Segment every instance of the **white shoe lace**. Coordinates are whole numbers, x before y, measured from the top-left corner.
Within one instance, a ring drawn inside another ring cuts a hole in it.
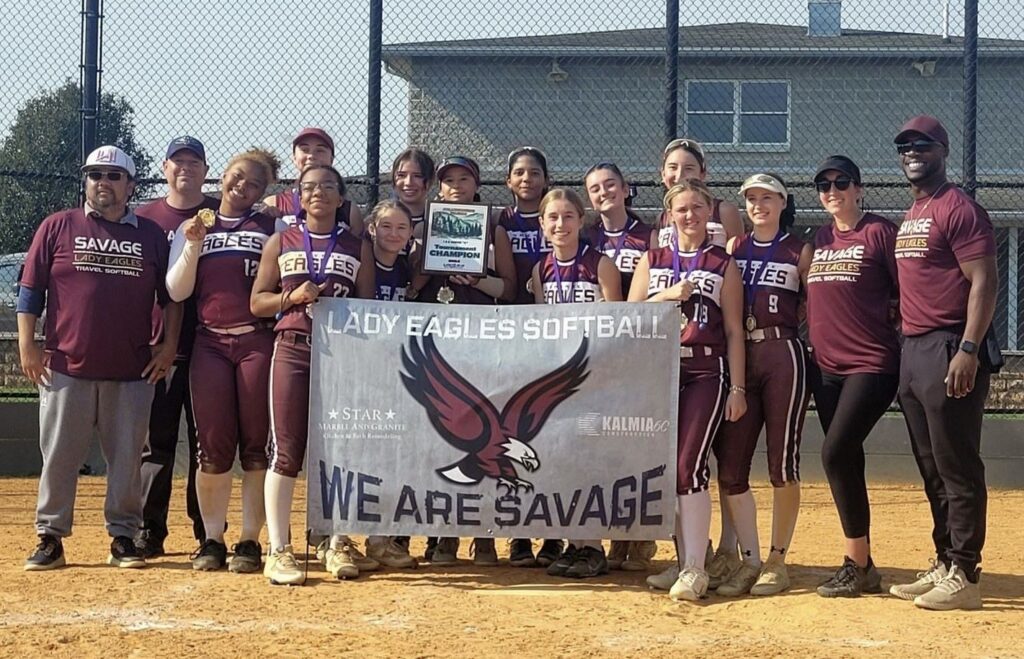
[[[944,593],[952,595],[966,588],[968,581],[963,570],[955,565],[946,576],[936,581],[935,589]]]
[[[916,576],[920,580],[926,583],[937,583],[948,576],[948,572],[945,572],[943,564],[935,559],[930,559],[930,565],[929,569],[923,572],[918,572]]]
[[[275,566],[277,569],[290,571],[293,570],[298,570],[298,565],[292,552],[281,552],[276,555]]]

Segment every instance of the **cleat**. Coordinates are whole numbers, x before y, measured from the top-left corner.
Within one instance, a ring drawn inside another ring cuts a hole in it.
[[[538,564],[534,556],[532,548],[532,541],[529,539],[513,539],[510,544],[509,563],[513,567],[532,567]]]
[[[400,544],[396,539],[388,538],[382,542],[367,544],[367,556],[385,567],[404,569],[416,568],[418,564],[415,558],[409,554],[408,547]]]
[[[789,589],[790,583],[787,567],[781,555],[773,553],[763,566],[755,584],[750,590],[750,595],[761,596],[774,595]]]
[[[675,583],[671,588],[669,595],[673,601],[698,601],[706,596],[708,590],[709,576],[705,570],[695,567],[685,567],[680,573]]]
[[[713,554],[709,563],[706,558],[706,570],[709,580],[708,590],[715,590],[739,570],[742,564],[738,552],[731,552],[720,548]]]
[[[564,576],[571,578],[589,578],[607,574],[609,570],[608,566],[608,562],[602,549],[591,547],[584,547],[576,552],[574,561],[570,567],[566,570]]]
[[[652,567],[651,560],[657,552],[657,544],[653,541],[631,541],[628,546],[628,554],[626,560],[622,562],[621,569],[625,571],[650,571]]]
[[[756,566],[744,560],[739,569],[735,572],[716,589],[716,593],[722,596],[729,597],[735,597],[748,594],[753,586],[757,581],[761,570],[761,566]]]
[[[296,561],[291,544],[271,553],[266,562],[264,569],[264,574],[269,580],[272,585],[300,585],[304,583],[306,577]]]
[[[457,555],[460,542],[459,538],[445,537],[439,538],[431,560],[432,565],[440,567],[448,567],[457,565],[458,561]]]
[[[561,555],[547,567],[546,573],[550,576],[555,576],[564,577],[569,568],[575,563],[575,556],[577,551],[574,545],[569,544]]]
[[[554,563],[561,555],[563,551],[563,540],[545,540],[537,554],[536,559],[537,564],[541,567],[547,567]]]
[[[499,565],[494,539],[490,538],[475,538],[470,545],[470,553],[473,558],[473,565],[480,567],[495,567]]]
[[[246,540],[238,543],[232,547],[233,555],[229,563],[228,568],[229,572],[236,573],[254,573],[259,572],[261,568],[262,548],[258,542],[251,540]]]
[[[351,554],[351,545],[344,543],[340,543],[336,549],[328,549],[325,556],[327,572],[339,580],[353,579],[359,577],[359,570]]]
[[[610,545],[610,549],[607,555],[607,561],[609,569],[620,570],[627,556],[630,543],[627,541],[612,540]]]
[[[675,583],[679,576],[680,572],[678,565],[673,565],[658,574],[651,575],[646,578],[646,582],[649,587],[653,589],[665,591],[670,591],[672,587]]]
[[[206,539],[190,556],[192,564],[192,569],[198,571],[214,571],[222,569],[226,565],[227,559],[227,548],[225,544],[212,539]]]

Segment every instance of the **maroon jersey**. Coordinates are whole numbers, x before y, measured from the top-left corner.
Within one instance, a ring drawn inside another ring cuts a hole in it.
[[[960,264],[996,254],[993,228],[986,211],[954,184],[948,184],[929,201],[915,203],[907,213],[899,229],[895,247],[900,293],[903,335],[916,336],[940,328],[961,328],[965,325],[970,284],[960,269]]]
[[[411,280],[412,272],[407,257],[399,255],[393,265],[387,266],[375,259],[375,296],[377,300],[392,301],[404,301],[406,297],[406,290]]]
[[[297,222],[296,214],[299,207],[298,197],[296,188],[291,190],[275,194],[275,206],[281,214],[281,221],[287,226],[294,226]],[[336,211],[335,220],[347,228],[349,228],[349,219],[351,212],[351,201],[346,199]]]
[[[161,306],[170,300],[164,285],[170,249],[164,232],[153,221],[129,215],[138,224],[110,222],[100,217],[86,215],[83,209],[69,209],[50,216],[43,221],[34,236],[26,258],[20,284],[25,287],[46,292],[45,348],[49,355],[49,368],[73,377],[102,380],[137,381],[151,358],[152,312],[155,297]]]
[[[814,252],[808,275],[807,314],[809,337],[815,360],[822,369],[828,372],[843,375],[855,373],[896,373],[899,368],[900,347],[897,333],[889,319],[890,301],[897,297],[897,281],[894,248],[896,240],[896,226],[885,218],[872,214],[865,214],[852,231],[840,231],[831,223],[818,229],[814,239]]]
[[[651,228],[634,215],[629,213],[625,230],[614,232],[607,232],[600,220],[587,230],[587,240],[595,249],[611,258],[622,277],[622,288],[624,292],[629,290],[635,268],[640,258],[651,246]]]
[[[362,241],[347,230],[341,229],[324,271],[326,285],[320,294],[324,297],[349,297],[356,289],[356,281],[361,263]],[[307,260],[302,227],[293,226],[280,234],[281,250],[278,260],[282,291],[291,291],[312,278]],[[309,335],[312,331],[312,322],[306,305],[294,305],[284,312],[274,328],[278,331],[289,330]],[[330,240],[330,235],[312,233],[311,238],[311,249],[314,273],[320,272]]]
[[[169,245],[173,240],[174,236],[181,224],[195,215],[201,209],[205,208],[217,211],[219,200],[205,196],[203,202],[197,206],[185,209],[174,208],[168,204],[165,197],[136,208],[137,215],[152,220],[165,232]],[[198,321],[194,297],[190,297],[182,303],[183,316],[177,351],[177,358],[185,359],[190,355]],[[163,337],[163,314],[159,305],[154,305],[153,314],[153,334],[151,342],[155,344],[161,342]]]
[[[603,292],[599,282],[598,272],[599,264],[602,254],[587,245],[582,245],[581,252],[571,261],[561,261],[555,258],[554,253],[548,253],[541,263],[540,274],[545,304],[597,302],[604,301]],[[561,280],[561,290],[559,291],[559,276]],[[555,273],[556,266],[558,270],[558,278]]]
[[[799,327],[800,284],[799,263],[803,242],[789,234],[784,234],[773,249],[772,242],[762,243],[748,233],[736,240],[734,245],[733,256],[741,272],[744,285],[744,323],[751,314],[759,328],[779,326],[795,330]]]
[[[516,294],[513,304],[530,304],[534,302],[534,295],[527,287],[531,279],[534,266],[553,250],[550,243],[544,236],[540,225],[539,212],[525,213],[511,207],[503,209],[498,223],[505,228],[510,240],[516,269],[517,283]]]
[[[682,312],[686,322],[680,336],[680,343],[684,346],[708,346],[718,355],[725,354],[726,340],[721,305],[721,298],[727,266],[732,259],[723,248],[713,245],[707,245],[696,252],[679,252],[679,279],[675,275],[672,247],[655,248],[647,252],[650,266],[648,296],[671,287],[683,277],[695,283],[695,292],[682,305]]]
[[[714,198],[712,208],[712,215],[706,226],[706,231],[709,241],[713,244],[725,248],[727,243],[727,235],[721,220],[720,211],[722,200]],[[675,228],[669,219],[666,210],[659,215],[658,247],[666,247],[672,244],[672,239],[675,234]]]
[[[254,213],[234,221],[230,218],[225,219],[218,214],[215,226],[207,232],[202,244],[197,270],[194,293],[200,325],[218,328],[227,328],[256,324],[262,321],[251,314],[249,302],[251,291],[265,242],[275,229],[275,219],[260,213]]]

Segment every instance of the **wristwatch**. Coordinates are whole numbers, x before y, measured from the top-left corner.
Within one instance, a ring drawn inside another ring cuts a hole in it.
[[[963,340],[960,345],[960,350],[968,354],[973,355],[977,353],[977,344],[971,341]]]

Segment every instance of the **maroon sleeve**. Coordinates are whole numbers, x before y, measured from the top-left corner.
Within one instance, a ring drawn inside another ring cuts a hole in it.
[[[897,300],[899,296],[898,281],[898,273],[895,255],[895,244],[898,233],[898,229],[895,224],[886,220],[879,224],[880,229],[878,235],[881,244],[879,245],[880,253],[885,260],[885,267],[893,285],[892,288],[892,298]]]
[[[993,228],[987,214],[970,203],[962,203],[951,209],[947,217],[945,232],[946,238],[958,262],[963,263],[994,255],[996,251]]]
[[[31,245],[27,253],[20,283],[23,287],[39,291],[45,291],[48,287],[51,268],[58,232],[54,229],[58,215],[51,215],[42,222],[33,237]]]

